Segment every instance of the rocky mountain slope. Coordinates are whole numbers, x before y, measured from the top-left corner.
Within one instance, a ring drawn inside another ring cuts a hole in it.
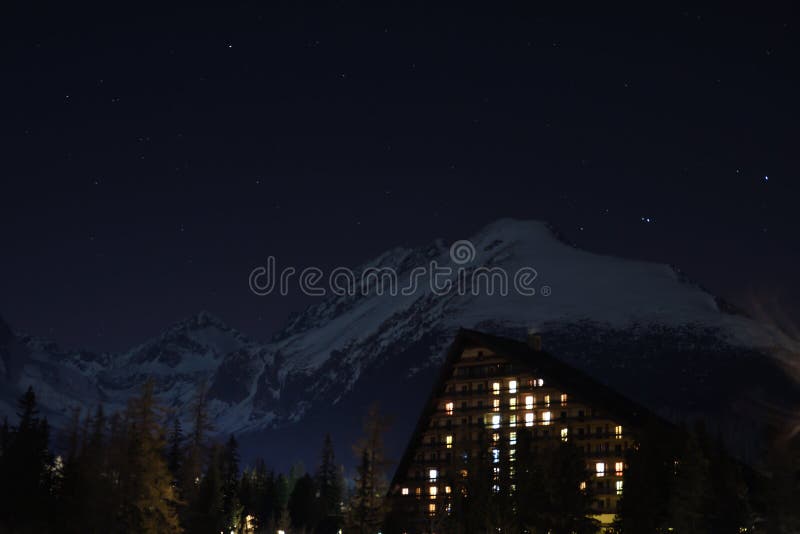
[[[414,268],[453,267],[451,291],[436,290],[424,277],[413,293],[392,295],[357,289],[352,295],[329,296],[292,319],[266,343],[251,339],[204,312],[171,326],[160,336],[119,355],[62,349],[55,344],[15,333],[0,321],[0,415],[13,415],[16,395],[32,383],[54,425],[63,425],[73,406],[119,408],[147,377],[154,379],[161,403],[181,411],[192,399],[200,382],[208,385],[215,426],[220,433],[237,433],[255,450],[268,444],[274,455],[304,454],[305,440],[314,439],[307,450],[314,450],[326,429],[348,442],[355,433],[365,404],[378,399],[395,417],[396,438],[403,441],[427,393],[438,362],[457,328],[463,326],[521,338],[532,329],[542,332],[546,349],[670,418],[698,416],[721,421],[719,431],[734,438],[744,456],[756,445],[740,438],[742,433],[757,433],[758,407],[769,406],[779,411],[794,410],[800,396],[795,384],[780,368],[780,362],[800,353],[797,342],[776,329],[738,314],[670,266],[592,254],[565,243],[544,223],[503,219],[487,226],[458,249],[440,241],[419,249],[392,249],[354,271],[358,274],[369,268],[393,269],[401,289],[413,278]],[[501,269],[508,275],[508,294],[489,294],[485,278],[473,278],[481,267]],[[513,284],[515,273],[529,273],[522,291]]]

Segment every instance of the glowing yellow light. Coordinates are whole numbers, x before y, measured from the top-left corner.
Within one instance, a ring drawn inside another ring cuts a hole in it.
[[[527,412],[525,415],[525,426],[528,427],[533,426],[534,422],[534,413],[532,412]]]

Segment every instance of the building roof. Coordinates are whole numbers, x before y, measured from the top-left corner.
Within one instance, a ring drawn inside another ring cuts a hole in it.
[[[606,412],[615,420],[624,425],[629,425],[635,428],[659,428],[665,430],[677,430],[672,424],[579,370],[561,361],[542,350],[535,350],[528,343],[461,328],[448,350],[439,376],[424,408],[399,464],[392,481],[392,487],[398,482],[398,474],[407,472],[415,447],[426,427],[426,423],[436,410],[436,401],[444,392],[444,384],[453,373],[453,366],[464,350],[473,347],[482,347],[510,360],[533,373],[538,374],[557,384],[572,396]]]

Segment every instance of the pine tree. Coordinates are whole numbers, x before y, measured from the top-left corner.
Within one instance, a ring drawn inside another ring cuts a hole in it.
[[[175,481],[179,481],[180,472],[182,464],[181,463],[183,452],[183,444],[184,438],[180,418],[176,416],[172,421],[172,427],[168,439],[167,461],[169,470],[172,474]]]
[[[209,418],[207,403],[207,390],[204,382],[198,388],[196,396],[191,406],[192,430],[188,437],[188,441],[181,470],[181,489],[183,498],[189,505],[196,496],[204,466],[204,462],[208,455],[207,435],[213,429]]]
[[[356,488],[349,502],[349,510],[345,520],[348,532],[363,534],[373,534],[378,531],[382,523],[386,512],[385,497],[387,486],[384,473],[387,463],[384,456],[383,435],[387,427],[387,421],[380,415],[376,406],[372,406],[365,420],[364,431],[364,437],[354,448],[360,458],[356,479]]]
[[[319,523],[316,530],[319,534],[331,534],[338,531],[341,521],[341,504],[343,493],[343,486],[341,478],[341,471],[336,464],[334,450],[330,434],[326,434],[323,444],[320,464],[316,474],[316,483],[319,494],[319,504],[318,509]]]
[[[165,432],[157,418],[152,382],[148,381],[143,388],[141,395],[130,402],[126,415],[128,422],[128,452],[127,481],[129,493],[124,515],[134,531],[150,534],[182,532],[176,511],[178,499],[163,453],[165,441]]]
[[[189,505],[187,527],[190,532],[200,534],[216,534],[222,531],[227,526],[223,508],[224,497],[223,493],[222,462],[222,451],[220,446],[214,446],[211,450],[210,456],[205,473],[201,477],[195,499]]]
[[[47,512],[52,509],[51,496],[52,492],[51,465],[51,458],[48,447],[49,443],[49,426],[46,419],[39,416],[36,398],[33,390],[30,386],[18,401],[18,410],[19,423],[15,428],[5,430],[6,442],[0,462],[0,480],[13,481],[13,485],[3,484],[3,493],[0,497],[0,524],[8,525],[11,530],[19,530],[26,526],[31,529],[42,528],[46,524]]]
[[[230,436],[223,450],[221,468],[223,500],[223,513],[228,530],[237,529],[241,521],[241,517],[242,508],[239,497],[239,461],[238,444],[233,434]]]
[[[646,428],[640,435],[640,439],[631,450],[627,451],[625,473],[624,488],[615,524],[616,529],[623,534],[646,534],[656,532],[668,522],[670,495],[674,477],[675,445],[670,437],[652,428]]]
[[[676,475],[673,479],[670,504],[669,527],[679,534],[685,533],[700,534],[711,532],[709,522],[709,512],[711,508],[712,492],[708,458],[704,452],[697,432],[690,432],[687,437],[683,452],[677,465]]]
[[[317,515],[316,504],[316,497],[317,489],[313,479],[308,473],[298,479],[289,498],[288,509],[290,515],[292,527],[295,531],[301,531],[310,532],[315,528]]]

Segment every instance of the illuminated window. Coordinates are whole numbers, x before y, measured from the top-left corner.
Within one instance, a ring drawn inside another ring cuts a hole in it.
[[[437,486],[430,486],[429,489],[429,493],[432,499],[435,499],[437,494]]]
[[[550,405],[550,395],[548,394],[544,396],[544,403],[545,407],[549,407]]]
[[[500,400],[498,399],[494,399],[493,402],[493,410],[495,411],[499,411],[500,409]]]
[[[421,495],[421,489],[422,488],[419,487],[415,488],[415,495],[418,497],[422,496]]]
[[[493,442],[495,442],[499,441],[500,435],[499,433],[493,433],[492,440],[493,438]]]
[[[567,405],[567,394],[561,394],[560,399],[562,407]]]
[[[616,494],[618,495],[622,495],[623,489],[623,482],[622,480],[618,480],[617,482],[616,480]]]
[[[493,449],[492,450],[492,455],[493,463],[499,463],[500,456],[499,449],[495,448]]]
[[[542,418],[544,426],[545,425],[549,425],[551,420],[551,412],[547,411],[546,411],[542,413]]]
[[[529,412],[525,414],[525,426],[528,427],[533,426],[534,422],[534,414],[533,412]]]
[[[509,441],[510,445],[515,445],[517,441],[517,433],[516,431],[512,431],[509,435]]]
[[[616,462],[615,465],[615,473],[618,477],[623,475],[624,466],[623,462]]]
[[[405,487],[404,486],[401,490],[401,494],[404,495],[408,495],[409,493],[409,488]]]
[[[515,459],[516,449],[512,449],[514,448],[510,449],[509,450],[509,455],[510,459],[512,462],[516,460]]]
[[[586,490],[587,484],[585,481],[582,481],[579,486],[580,490]]]
[[[517,391],[517,382],[516,380],[513,380],[509,381],[509,393],[514,395]]]
[[[453,436],[451,435],[447,435],[446,438],[445,443],[446,441],[446,446],[448,449],[452,448],[453,440]]]
[[[493,390],[493,394],[497,395],[501,394],[500,393],[501,384],[498,382],[494,382],[492,386]]]
[[[511,397],[509,400],[509,406],[510,410],[515,410],[516,408],[516,401],[517,401],[516,397]]]
[[[509,426],[512,427],[516,427],[517,420],[517,416],[515,415],[510,415],[509,420]]]
[[[605,474],[605,463],[601,462],[597,462],[596,465],[596,476],[599,477],[603,477]]]
[[[493,415],[491,421],[492,419],[492,428],[496,429],[500,427],[501,420],[501,416],[499,415]]]
[[[445,486],[445,492],[446,494],[450,494],[451,492],[451,487],[449,486]]]
[[[495,493],[499,493],[500,489],[500,486],[496,484],[495,483],[492,487],[493,492]]]
[[[539,378],[537,382],[539,387],[542,387],[543,385],[543,379]]]
[[[525,397],[525,408],[528,409],[532,409],[535,401],[534,397],[535,396],[529,395]]]
[[[616,427],[615,425],[615,439],[622,439],[622,427],[621,425],[617,425]]]
[[[431,515],[435,515],[436,509],[436,504],[434,503],[430,503],[428,508],[430,516]]]
[[[430,469],[429,472],[429,478],[431,482],[435,482],[437,479],[438,473],[437,469]]]
[[[562,428],[560,432],[561,437],[562,441],[567,441],[568,439],[568,428]]]
[[[445,404],[446,414],[449,415],[453,415],[454,407],[454,403],[452,402],[448,402]]]

